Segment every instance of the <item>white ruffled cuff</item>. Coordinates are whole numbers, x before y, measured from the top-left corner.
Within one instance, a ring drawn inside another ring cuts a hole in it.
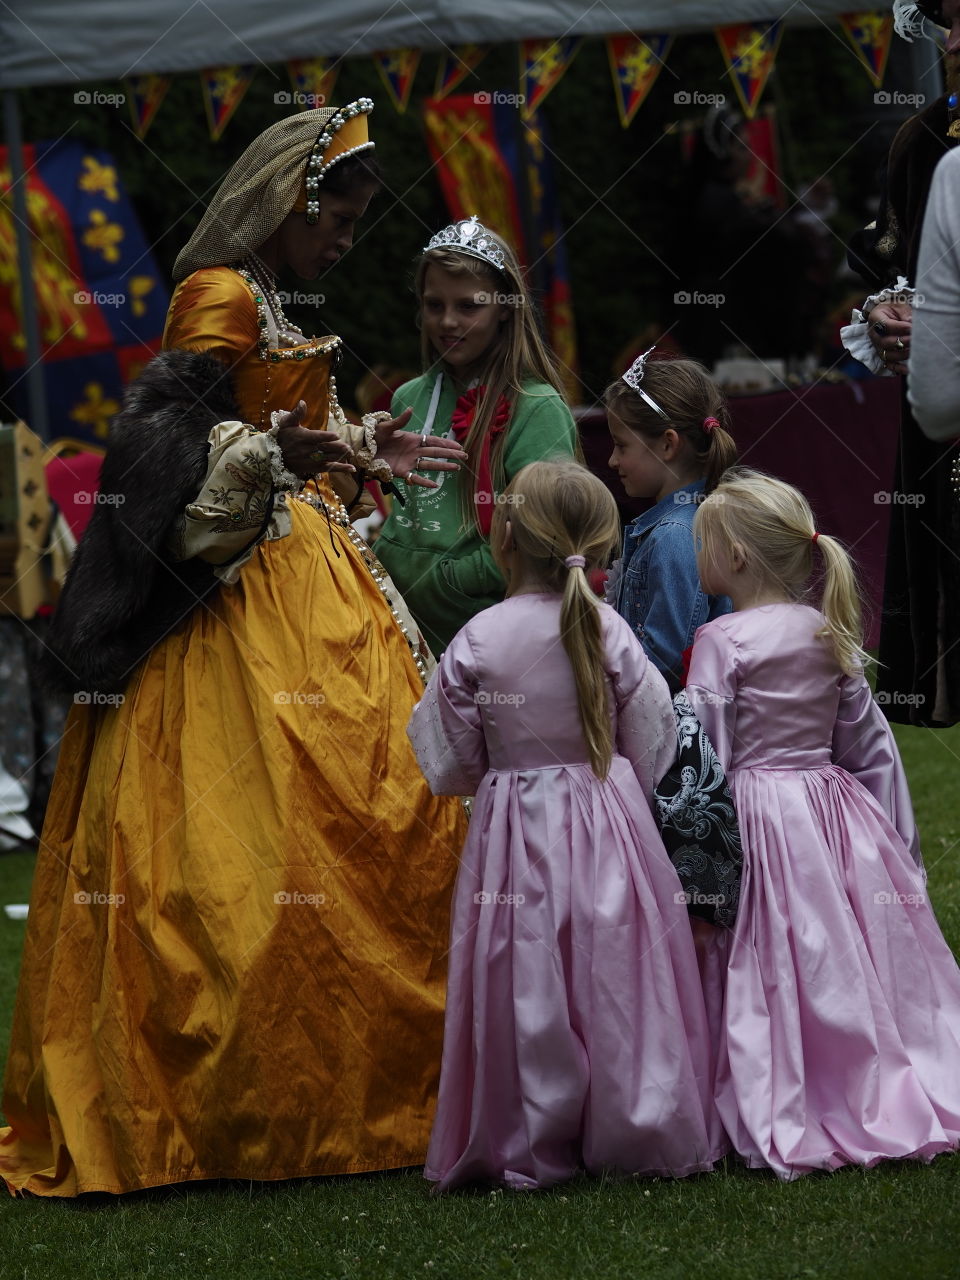
[[[841,342],[846,350],[873,373],[883,376],[896,376],[886,366],[869,338],[869,312],[880,303],[894,301],[912,306],[916,290],[908,285],[906,277],[898,276],[895,284],[869,296],[860,307],[852,310],[851,323],[840,330]]]

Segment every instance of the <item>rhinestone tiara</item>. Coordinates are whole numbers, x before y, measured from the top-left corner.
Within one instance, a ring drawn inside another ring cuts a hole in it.
[[[362,97],[344,107],[337,109],[322,128],[308,158],[306,172],[306,221],[312,225],[317,222],[320,210],[319,201],[320,183],[333,166],[347,157],[373,148],[375,144],[368,137],[366,117],[373,109],[374,103],[370,98]]]
[[[647,404],[662,418],[669,423],[669,417],[659,404],[642,388],[640,384],[644,376],[647,358],[655,351],[655,345],[636,358],[632,365],[622,376],[622,380]]]
[[[474,214],[469,218],[451,224],[435,234],[424,248],[424,253],[437,248],[452,249],[478,258],[488,263],[501,272],[506,272],[506,265],[503,252],[493,239],[490,231],[480,223]]]

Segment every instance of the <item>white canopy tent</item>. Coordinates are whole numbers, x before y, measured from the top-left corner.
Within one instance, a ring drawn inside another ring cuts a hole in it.
[[[279,4],[258,0],[14,0],[0,7],[0,88],[3,92],[5,133],[9,152],[26,344],[32,428],[45,439],[48,435],[38,325],[31,281],[29,236],[17,91],[124,79],[129,75],[186,73],[228,64],[280,64],[290,59],[326,56],[354,57],[405,46],[434,51],[467,42],[496,43],[573,35],[599,37],[622,32],[690,33],[742,21],[770,22],[781,17],[789,26],[831,26],[838,14],[857,8],[856,0],[524,0],[413,0],[280,0]],[[935,48],[927,41],[914,45],[914,76],[929,88],[929,74],[936,61]]]

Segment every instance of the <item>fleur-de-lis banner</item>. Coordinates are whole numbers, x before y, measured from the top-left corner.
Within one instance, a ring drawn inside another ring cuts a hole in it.
[[[145,138],[171,83],[170,77],[161,75],[148,74],[128,77],[127,83],[130,108],[134,131],[139,139]]]
[[[201,75],[205,107],[211,139],[216,142],[221,136],[244,96],[256,71],[256,65],[230,65],[203,71]]]
[[[656,79],[665,61],[673,40],[672,34],[656,33],[637,37],[632,34],[607,37],[606,44],[622,128],[628,127]]]
[[[395,107],[400,113],[404,113],[408,104],[421,54],[420,49],[408,48],[400,48],[373,54],[373,58]]]
[[[715,34],[721,49],[730,78],[735,88],[746,116],[752,119],[760,98],[774,65],[782,34],[783,22],[779,20],[769,23],[760,22],[742,23],[716,28]]]
[[[33,248],[33,279],[37,302],[46,393],[55,434],[104,444],[109,422],[120,406],[124,386],[160,347],[169,295],[110,154],[77,142],[65,140],[24,147]],[[0,363],[8,376],[7,402],[29,422],[26,380],[23,376],[26,353],[14,228],[8,202],[0,203]],[[0,149],[0,192],[8,190],[11,181],[5,149]]]
[[[469,43],[455,46],[441,57],[439,65],[434,95],[435,100],[441,100],[454,90],[470,72],[474,70],[486,55],[489,46]]]
[[[893,31],[893,14],[874,11],[857,11],[841,14],[838,19],[848,39],[876,88],[881,86],[890,50]]]
[[[582,37],[565,37],[558,40],[525,40],[520,42],[520,89],[522,112],[525,119],[529,119],[566,72],[580,48]]]
[[[341,65],[338,59],[320,57],[311,59],[291,60],[286,64],[292,88],[290,103],[292,111],[301,111],[313,108],[324,108],[332,105],[333,93]],[[282,99],[282,93],[277,97]]]

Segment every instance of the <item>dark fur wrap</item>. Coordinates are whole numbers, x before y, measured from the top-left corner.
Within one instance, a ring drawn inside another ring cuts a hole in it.
[[[207,470],[210,429],[219,422],[240,419],[227,367],[207,354],[172,350],[156,356],[127,390],[123,408],[113,421],[100,479],[100,495],[122,498],[118,503],[98,501],[78,546],[51,624],[45,663],[47,681],[53,687],[71,692],[120,693],[140,661],[219,584],[211,565],[199,560],[171,563],[164,546],[176,517],[198,496]]]

